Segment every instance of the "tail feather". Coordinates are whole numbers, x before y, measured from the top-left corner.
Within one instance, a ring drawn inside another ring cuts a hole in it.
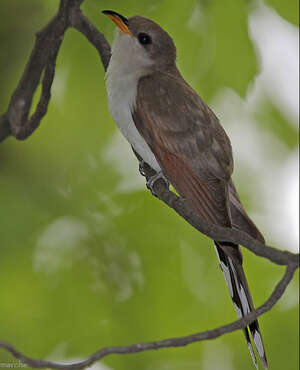
[[[262,336],[260,332],[260,330],[259,325],[257,320],[256,320],[250,324],[249,327],[251,334],[253,338],[254,343],[262,363],[263,367],[266,369],[268,369],[268,364],[265,352]]]
[[[241,262],[237,261],[234,257],[230,256],[230,253],[225,254],[224,249],[229,247],[228,243],[215,242],[216,251],[219,259],[221,269],[223,273],[236,311],[239,318],[241,318],[246,315],[254,309],[254,307],[252,299],[245,275],[243,270]],[[243,330],[251,356],[255,366],[258,368],[257,362],[249,334],[249,329],[253,338],[254,344],[257,350],[259,356],[265,369],[268,369],[268,365],[266,357],[262,338],[257,320],[255,320],[247,327],[243,329]],[[231,249],[233,245],[236,249],[238,247],[232,244]],[[223,244],[224,250],[222,247]]]
[[[246,339],[249,351],[254,364],[256,368],[257,370],[258,368],[257,360],[256,358],[252,344],[250,338],[249,334],[248,327],[247,327],[243,329],[244,334]]]

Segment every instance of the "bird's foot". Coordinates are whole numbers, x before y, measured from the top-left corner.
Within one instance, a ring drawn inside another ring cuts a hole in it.
[[[139,171],[141,175],[145,177],[146,175],[145,169],[145,165],[147,165],[147,164],[144,160],[140,160],[139,163]]]
[[[158,172],[147,180],[146,184],[147,188],[151,191],[152,195],[156,196],[157,198],[157,194],[154,189],[154,185],[156,182],[157,181],[161,179],[162,180],[163,180],[167,188],[169,189],[170,184],[168,180],[160,170],[159,172]]]

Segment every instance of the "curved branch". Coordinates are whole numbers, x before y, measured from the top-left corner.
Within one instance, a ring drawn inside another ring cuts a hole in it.
[[[7,136],[12,135],[18,139],[25,139],[33,132],[46,112],[50,97],[50,90],[53,80],[54,66],[55,60],[60,47],[67,24],[65,15],[69,1],[62,0],[60,6],[59,10],[55,17],[51,20],[47,26],[37,33],[35,43],[27,64],[18,85],[13,94],[7,112],[2,116],[6,118],[5,125],[7,129],[5,131],[4,126],[0,125],[0,137],[3,141]],[[39,84],[42,74],[47,67],[48,72],[44,74],[43,85],[43,89],[40,101],[35,112],[32,117],[28,120],[28,115],[31,107],[34,94]],[[53,73],[48,73],[51,68]]]
[[[288,251],[282,251],[264,244],[253,238],[245,232],[237,229],[228,228],[208,223],[191,210],[187,203],[183,198],[178,196],[167,188],[166,183],[162,180],[155,181],[154,188],[155,196],[162,201],[188,222],[192,226],[202,233],[214,240],[220,241],[224,240],[238,244],[243,246],[258,256],[265,258],[278,265],[288,265],[290,262],[299,266],[299,254],[292,253]],[[147,180],[156,173],[151,167],[144,163],[143,167],[143,171]],[[136,152],[135,155],[139,158]]]
[[[48,24],[36,36],[36,40],[34,46],[23,74],[11,98],[8,109],[5,113],[0,116],[0,142],[11,135],[19,140],[23,140],[32,134],[39,125],[42,119],[46,113],[51,96],[51,89],[54,77],[56,59],[67,28],[73,26],[85,35],[92,44],[96,47],[100,54],[102,63],[106,69],[110,56],[110,48],[109,44],[104,37],[89,21],[82,13],[80,9],[80,4],[85,0],[61,0],[58,12]],[[34,94],[40,82],[43,73],[42,91],[39,102],[33,115],[29,119],[28,117]]]
[[[182,337],[166,339],[159,341],[139,343],[127,346],[121,346],[105,347],[100,349],[89,357],[82,361],[74,363],[65,364],[44,360],[34,359],[26,356],[13,347],[11,344],[0,341],[0,347],[8,351],[17,359],[21,361],[25,364],[34,368],[43,368],[77,370],[83,369],[90,366],[97,361],[111,354],[128,354],[173,347],[182,347],[193,343],[216,338],[228,333],[244,328],[255,319],[270,310],[282,296],[293,277],[294,273],[297,268],[297,264],[289,264],[286,269],[284,276],[277,285],[267,301],[261,306],[257,310],[253,311],[241,319],[226,325],[211,330]]]

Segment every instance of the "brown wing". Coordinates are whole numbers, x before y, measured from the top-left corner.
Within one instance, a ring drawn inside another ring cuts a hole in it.
[[[229,203],[232,222],[232,226],[238,229],[242,230],[246,232],[256,239],[263,243],[266,243],[263,236],[254,223],[247,214],[240,200],[239,196],[237,192],[234,184],[232,180],[230,180],[229,185]]]
[[[164,173],[179,194],[186,198],[192,207],[207,221],[226,226],[231,225],[228,203],[228,184],[233,168],[232,152],[229,139],[213,113],[190,86],[179,75],[175,77],[164,73],[158,72],[154,75],[141,78],[138,85],[137,99],[133,118],[137,128],[153,152]]]

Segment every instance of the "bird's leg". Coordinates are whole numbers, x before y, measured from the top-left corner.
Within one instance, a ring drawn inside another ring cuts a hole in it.
[[[157,180],[162,179],[164,182],[167,188],[169,189],[170,184],[169,182],[162,172],[163,171],[156,172],[149,166],[147,162],[145,162],[139,154],[135,151],[133,147],[132,148],[135,154],[139,161],[139,171],[142,176],[147,177],[146,185],[147,187],[155,197],[157,195],[154,189],[154,185]],[[155,174],[149,176],[149,171]]]
[[[161,170],[154,175],[149,178],[146,183],[147,188],[150,190],[153,195],[157,197],[157,194],[154,189],[154,185],[156,182],[157,181],[161,179],[162,180],[163,180],[167,188],[169,189],[170,184],[168,180],[165,176]]]

